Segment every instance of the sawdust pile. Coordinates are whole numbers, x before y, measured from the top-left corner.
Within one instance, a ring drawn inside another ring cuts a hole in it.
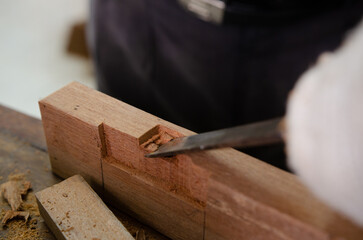
[[[40,239],[43,233],[38,230],[37,226],[40,215],[35,196],[33,192],[27,193],[31,187],[30,182],[25,180],[25,175],[21,173],[8,175],[8,181],[0,185],[0,194],[3,199],[1,202],[1,208],[0,217],[2,225],[2,229],[6,231],[5,235],[0,233],[0,240],[9,239],[7,240],[24,239],[31,240]]]
[[[32,227],[32,223],[28,223],[22,220],[11,220],[7,225],[8,232],[7,233],[6,237],[0,237],[0,240],[6,240],[4,239],[11,240],[17,240],[21,239],[32,240],[40,239],[41,237],[41,233],[34,227]]]

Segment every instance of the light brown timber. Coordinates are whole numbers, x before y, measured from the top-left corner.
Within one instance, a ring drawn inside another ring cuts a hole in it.
[[[193,132],[170,123],[108,96],[77,83],[72,83],[40,101],[40,106],[47,144],[53,171],[60,176],[65,178],[77,173],[82,175],[96,190],[104,192],[113,205],[131,214],[169,237],[178,239],[332,239],[340,237],[344,239],[363,239],[362,229],[315,198],[299,181],[295,176],[235,150],[228,148],[181,155],[175,157],[150,159],[144,157],[144,153],[152,149],[154,145],[162,142],[164,132],[167,138],[193,134]]]
[[[76,175],[37,193],[36,195],[39,210],[49,228],[50,228],[58,240],[99,239],[108,239],[132,240],[134,239],[131,235],[91,188],[80,175]]]

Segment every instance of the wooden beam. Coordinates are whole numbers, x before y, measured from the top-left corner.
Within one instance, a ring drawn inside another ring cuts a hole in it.
[[[76,173],[80,174],[100,191],[105,193],[115,206],[121,208],[157,230],[174,239],[331,239],[331,237],[342,237],[342,239],[362,239],[363,230],[316,199],[299,181],[295,176],[230,148],[180,155],[170,158],[162,158],[152,159],[144,158],[144,154],[154,149],[163,142],[179,136],[194,134],[192,132],[156,117],[108,96],[77,83],[72,83],[39,102],[53,171],[64,178]]]
[[[49,228],[50,228],[58,240],[87,239],[114,239],[131,240],[135,239],[131,235],[91,188],[80,175],[75,175],[60,183],[36,193],[36,197],[40,212]]]

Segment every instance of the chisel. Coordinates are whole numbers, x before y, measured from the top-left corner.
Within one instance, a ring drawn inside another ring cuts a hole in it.
[[[184,137],[176,138],[162,145],[154,152],[146,154],[145,157],[168,157],[178,154],[215,148],[230,147],[236,147],[240,148],[260,146],[283,142],[281,128],[282,118],[273,119],[224,129],[198,134]]]

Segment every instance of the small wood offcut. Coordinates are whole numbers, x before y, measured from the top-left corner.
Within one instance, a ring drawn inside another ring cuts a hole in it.
[[[82,239],[91,239],[93,240],[108,239],[133,240],[134,239],[126,229],[115,216],[107,207],[81,176],[75,175],[60,183],[36,193],[36,196],[40,212],[48,226],[53,232],[57,239],[71,240]]]
[[[315,198],[298,180],[295,176],[233,149],[229,148],[179,155],[168,158],[145,158],[144,154],[154,150],[161,144],[174,138],[193,134],[193,132],[175,125],[80,84],[72,83],[52,94],[39,102],[48,149],[53,172],[65,179],[78,173],[110,204],[128,213],[162,233],[173,239],[289,239],[293,240],[304,239],[362,239],[363,235],[362,229]]]

